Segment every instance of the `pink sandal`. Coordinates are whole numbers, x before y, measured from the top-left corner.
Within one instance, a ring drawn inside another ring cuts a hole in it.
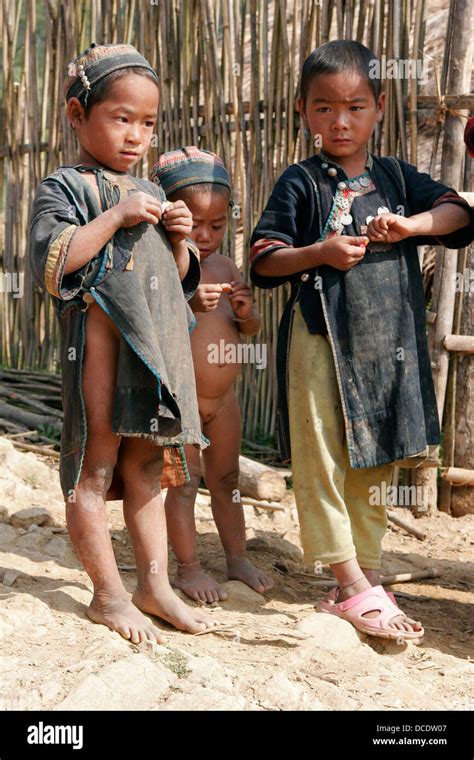
[[[331,590],[326,598],[326,603],[335,603],[340,590],[341,589],[337,586]],[[394,593],[390,591],[386,591],[384,588],[386,594],[392,603],[400,609]],[[406,613],[401,613],[404,614]]]
[[[398,639],[420,642],[424,635],[424,629],[412,632],[393,629],[389,627],[391,619],[401,614],[400,608],[392,602],[381,585],[366,590],[342,602],[337,603],[329,598],[319,604],[319,611],[334,615],[351,623],[357,630],[368,635],[391,639]],[[362,617],[368,612],[378,612],[377,616],[373,618]],[[337,598],[337,589],[332,591],[333,598]]]

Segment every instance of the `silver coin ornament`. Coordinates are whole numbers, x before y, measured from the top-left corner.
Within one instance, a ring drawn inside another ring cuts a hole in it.
[[[378,208],[377,213],[379,215],[387,213],[390,213],[389,209],[387,207],[383,206]]]
[[[344,226],[347,226],[353,223],[353,218],[351,214],[346,213],[341,217],[341,221]]]
[[[356,191],[360,190],[361,185],[360,185],[359,181],[355,180],[351,181],[349,181],[349,188],[354,191]]]
[[[370,182],[369,178],[365,177],[361,177],[358,181],[362,188],[363,187],[368,187],[370,183]]]
[[[344,210],[345,210],[349,209],[350,205],[350,201],[342,195],[337,195],[335,199],[335,202],[336,206]]]

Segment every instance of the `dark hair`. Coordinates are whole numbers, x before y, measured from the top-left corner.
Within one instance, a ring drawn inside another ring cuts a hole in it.
[[[85,107],[85,114],[88,115],[92,107],[105,100],[113,83],[118,80],[129,74],[134,74],[147,77],[158,86],[158,82],[151,72],[145,68],[139,66],[125,68],[114,71],[105,76],[96,83],[92,85],[91,89],[89,93]],[[84,106],[85,93],[84,92],[79,99]]]
[[[233,203],[230,197],[230,192],[229,188],[222,184],[212,183],[196,183],[198,184],[189,185],[175,191],[168,196],[169,200],[173,201],[178,200],[182,200],[186,202],[186,198],[197,193],[215,193],[222,196],[229,195],[229,205],[233,207]]]
[[[320,74],[331,74],[345,72],[349,70],[356,71],[365,76],[374,96],[376,103],[380,94],[380,78],[372,76],[372,68],[378,59],[370,49],[358,42],[350,40],[335,40],[322,45],[310,53],[304,62],[301,74],[300,85],[300,96],[305,105],[312,78]]]

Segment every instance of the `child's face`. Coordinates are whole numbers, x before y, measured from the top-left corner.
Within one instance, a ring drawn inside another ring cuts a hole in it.
[[[193,216],[193,227],[191,238],[199,248],[202,261],[219,249],[223,241],[228,221],[229,197],[228,193],[204,192],[188,194],[185,201]]]
[[[343,165],[345,160],[365,157],[368,142],[374,130],[376,123],[381,121],[383,115],[384,97],[383,93],[376,102],[372,90],[365,77],[355,70],[332,74],[318,74],[311,80],[305,105],[299,98],[298,106],[312,135],[321,134],[323,151]]]
[[[134,74],[130,74],[115,81],[111,84],[105,100],[93,105],[86,120],[82,105],[75,97],[68,102],[68,116],[76,130],[81,147],[79,158],[81,162],[105,166],[117,171],[129,171],[147,152],[156,122],[159,99],[159,93],[157,85],[147,77]]]

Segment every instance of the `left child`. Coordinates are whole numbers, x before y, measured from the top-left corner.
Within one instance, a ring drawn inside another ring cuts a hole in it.
[[[61,441],[60,478],[66,505],[66,519],[72,543],[93,585],[93,597],[86,613],[92,621],[103,624],[135,643],[146,640],[163,641],[159,630],[144,613],[152,614],[183,630],[195,633],[206,630],[211,624],[177,597],[168,582],[166,521],[160,487],[185,483],[188,477],[183,445],[206,446],[201,434],[188,329],[191,314],[186,302],[196,291],[200,275],[197,249],[188,237],[192,227],[191,214],[183,202],[165,210],[165,195],[155,185],[128,173],[147,154],[157,117],[159,85],[155,70],[133,46],[124,44],[97,46],[93,44],[70,64],[65,86],[67,117],[79,140],[79,152],[74,166],[61,166],[41,182],[33,204],[29,237],[29,256],[35,282],[51,294],[59,321],[64,421]],[[123,498],[125,524],[132,540],[137,566],[137,587],[131,600],[118,572],[107,524],[106,498]]]

